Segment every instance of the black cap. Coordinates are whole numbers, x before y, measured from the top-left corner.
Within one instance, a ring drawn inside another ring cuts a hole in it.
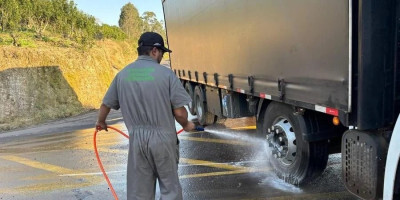
[[[164,41],[162,37],[162,36],[157,33],[153,32],[144,32],[140,37],[138,41],[138,46],[149,46],[156,47],[161,49],[165,52],[167,52],[171,53],[172,51],[168,49],[164,46]]]

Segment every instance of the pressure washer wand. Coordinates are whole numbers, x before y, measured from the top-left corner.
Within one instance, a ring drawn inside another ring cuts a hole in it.
[[[200,126],[196,126],[195,129],[197,131],[204,131],[205,130],[204,127]],[[185,130],[183,129],[182,129],[178,131],[177,134],[179,134]]]
[[[195,127],[196,131],[204,131],[205,129],[205,128],[201,126],[197,126]]]

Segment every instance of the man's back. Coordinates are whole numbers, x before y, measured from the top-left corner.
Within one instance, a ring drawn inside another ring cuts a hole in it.
[[[105,102],[113,107],[118,104],[122,112],[125,123],[131,134],[134,127],[145,126],[149,126],[167,131],[175,132],[175,124],[172,109],[184,106],[190,99],[183,89],[179,80],[171,70],[159,64],[149,56],[139,56],[138,60],[131,64],[125,67],[122,71],[118,73],[105,97]],[[118,103],[116,101],[115,97],[118,97]]]

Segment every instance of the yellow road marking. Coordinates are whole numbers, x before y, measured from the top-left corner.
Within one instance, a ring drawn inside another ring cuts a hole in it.
[[[78,188],[87,187],[93,185],[94,185],[94,183],[92,182],[75,183],[55,182],[54,183],[38,184],[34,184],[26,186],[14,188],[12,189],[0,189],[0,193],[3,194],[17,194],[33,192],[39,192],[57,190],[71,189]],[[96,185],[102,181],[97,181]]]
[[[0,194],[11,194],[16,193],[16,191],[12,189],[6,189],[0,188]]]
[[[216,172],[204,173],[195,174],[185,175],[179,176],[180,179],[191,178],[205,177],[212,176],[230,175],[235,174],[249,173],[256,172],[267,172],[271,170],[269,168],[265,168],[257,169],[249,168],[247,169],[231,171]]]
[[[76,132],[78,136],[73,137],[72,138],[70,134],[60,135],[57,134],[50,136],[38,138],[32,140],[20,142],[11,142],[4,146],[9,147],[20,145],[24,145],[27,144],[29,145],[38,143],[43,142],[51,142],[51,140],[57,139],[57,143],[58,142],[74,141],[78,139],[81,141],[92,141],[94,129],[84,129],[86,130],[83,130],[73,131]],[[117,140],[116,137],[124,137],[115,131],[110,129],[109,132],[102,131],[97,134],[97,139],[98,141]],[[126,133],[128,132],[123,130],[121,130]]]
[[[184,175],[183,178],[191,178],[198,177],[211,176],[226,175],[230,174],[247,173],[260,171],[260,170],[252,168],[240,166],[237,166],[224,163],[218,163],[207,161],[201,160],[197,160],[185,158],[180,158],[180,162],[185,163],[191,165],[197,165],[210,167],[224,169],[228,170],[232,170],[233,171],[215,172],[198,174]],[[129,152],[126,150],[115,149],[115,150],[103,148],[99,148],[98,151],[100,152],[115,153],[122,154],[126,154]],[[261,171],[265,171],[265,169],[261,169]]]
[[[201,160],[197,160],[185,158],[180,158],[180,162],[192,165],[197,165],[211,167],[224,169],[231,170],[237,170],[248,169],[248,167],[246,167],[231,165],[224,163],[218,163],[207,161]],[[128,154],[128,150],[113,149],[99,148],[98,147],[98,151],[101,152],[111,153],[124,154]]]
[[[231,144],[238,145],[249,146],[250,144],[244,142],[232,140],[215,139],[205,138],[192,137],[184,136],[179,136],[179,139],[182,140],[196,141],[201,142],[221,143],[224,144]]]
[[[246,126],[244,127],[239,127],[229,128],[232,130],[255,130],[256,128],[256,126]]]
[[[51,172],[60,174],[73,173],[81,173],[77,170],[73,170],[66,168],[61,167],[54,165],[43,163],[36,161],[20,157],[9,155],[7,156],[1,156],[1,158],[7,160],[12,161],[28,166],[46,171],[50,171]]]
[[[256,169],[247,167],[237,166],[227,164],[223,163],[218,163],[207,161],[201,160],[197,160],[185,158],[180,158],[180,162],[189,164],[190,165],[197,165],[210,167],[224,169],[229,170],[233,170],[231,171],[217,172],[205,173],[186,175],[185,175],[180,178],[193,178],[198,177],[213,176],[226,175],[233,174],[246,173],[262,171],[269,171],[269,169]],[[114,153],[123,154],[127,154],[128,152],[124,150],[120,150],[118,149],[114,150],[103,148],[99,148],[98,151],[101,152]]]
[[[200,160],[196,160],[184,158],[180,158],[180,162],[181,162],[193,165],[198,165],[210,167],[225,169],[230,170],[239,170],[248,169],[247,167],[237,166],[227,164],[223,163],[217,163],[208,161]]]
[[[128,154],[128,149],[124,150],[118,149],[112,149],[102,148],[98,148],[99,153],[100,152],[113,153],[124,154]],[[91,149],[94,151],[92,147]]]
[[[111,149],[107,148],[99,147],[97,149],[100,154],[100,152],[109,153],[124,154],[128,154],[128,149],[124,150],[120,149]],[[84,146],[79,148],[81,150],[88,150],[93,152],[94,154],[94,147],[92,146]]]
[[[238,170],[234,171],[229,171],[217,172],[203,173],[195,174],[185,175],[179,176],[179,179],[194,178],[202,177],[215,176],[228,175],[244,173],[243,170]]]
[[[74,170],[58,166],[40,162],[20,157],[11,155],[1,156],[0,158],[18,163],[34,168],[58,174],[72,174],[85,173],[78,170]],[[88,182],[82,183],[71,184],[65,183],[55,183],[41,184],[37,184],[15,188],[16,192],[24,192],[43,191],[47,191],[56,189],[69,188],[77,188],[86,186],[93,185],[100,183],[103,179],[99,177],[92,177],[86,181]],[[10,191],[1,189],[1,190],[8,193]],[[81,177],[76,177],[79,178]]]

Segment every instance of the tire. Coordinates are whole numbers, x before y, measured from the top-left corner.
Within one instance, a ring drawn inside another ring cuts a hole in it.
[[[309,142],[303,140],[302,133],[309,133],[311,127],[309,123],[310,119],[307,115],[294,115],[294,110],[291,106],[284,104],[275,102],[271,102],[268,106],[265,112],[261,128],[258,132],[265,138],[271,152],[270,154],[269,162],[279,178],[283,179],[287,182],[293,184],[302,184],[310,181],[322,173],[326,167],[328,158],[328,145],[327,141]]]
[[[223,117],[217,117],[215,121],[216,124],[224,124],[226,122],[227,118]]]
[[[188,105],[189,111],[192,115],[196,115],[195,106],[194,107],[195,103],[194,92],[194,88],[190,82],[186,82],[185,87],[185,89],[191,98],[192,100],[192,102]]]
[[[201,87],[197,86],[195,88],[195,108],[198,121],[202,126],[214,124],[216,120],[216,116],[213,114],[207,111],[207,105],[205,95]]]

